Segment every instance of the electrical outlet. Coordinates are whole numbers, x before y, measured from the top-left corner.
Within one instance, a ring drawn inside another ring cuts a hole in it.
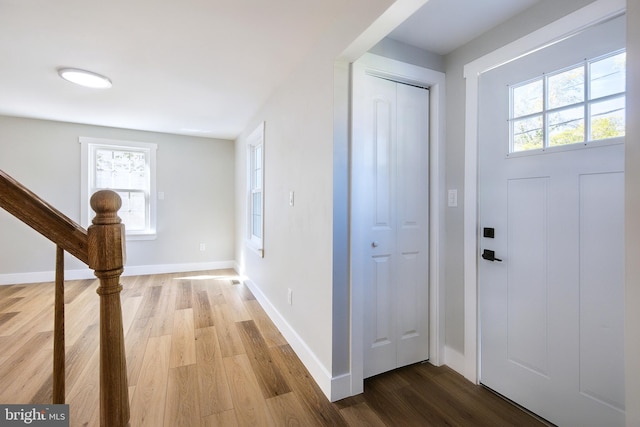
[[[200,243],[199,248],[200,251],[204,251],[206,250],[206,246],[205,243]]]
[[[292,305],[292,295],[293,293],[291,288],[288,288],[287,299],[288,304],[291,305]]]

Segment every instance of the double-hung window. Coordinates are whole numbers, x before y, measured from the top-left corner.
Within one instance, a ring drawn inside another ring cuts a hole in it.
[[[134,240],[139,239],[155,239],[156,228],[155,199],[155,160],[157,146],[154,144],[81,137],[83,174],[84,180],[82,187],[82,222],[84,226],[88,226],[93,215],[89,202],[91,195],[100,190],[109,189],[116,192],[122,200],[122,206],[118,214],[125,226],[127,237]]]
[[[523,152],[534,150],[545,150],[550,148],[622,137],[625,135],[625,104],[626,54],[623,50],[604,56],[515,85],[510,88],[511,103],[510,114],[510,153]]]
[[[263,246],[264,222],[264,123],[261,123],[259,127],[254,130],[247,140],[247,206],[247,242],[250,247],[264,257]]]

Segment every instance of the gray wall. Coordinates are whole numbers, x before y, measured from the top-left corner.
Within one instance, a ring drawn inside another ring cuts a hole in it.
[[[225,262],[231,265],[234,258],[234,145],[232,141],[201,138],[65,123],[0,116],[0,168],[15,178],[76,222],[80,223],[80,145],[78,141],[79,136],[157,143],[158,147],[157,156],[157,191],[165,192],[165,200],[158,200],[156,240],[127,242],[127,264],[125,269],[140,266],[158,267],[172,265],[204,266],[212,263]],[[55,266],[55,246],[4,211],[0,209],[0,277],[14,277],[22,273],[51,272]],[[87,269],[81,262],[69,256],[65,269],[72,270]],[[199,251],[199,243],[205,243],[206,251]]]
[[[445,60],[447,84],[446,89],[447,102],[446,113],[447,120],[446,133],[447,144],[446,163],[446,189],[458,189],[458,208],[448,208],[446,222],[446,269],[445,301],[446,346],[464,355],[464,293],[463,270],[464,262],[463,249],[464,186],[464,165],[465,81],[463,77],[463,67],[468,63],[548,24],[592,2],[594,0],[542,0],[528,10],[486,33],[446,56]]]
[[[423,50],[417,47],[413,46],[389,38],[385,38],[369,50],[370,53],[382,56],[399,61],[441,72],[445,72],[445,58],[438,54]]]
[[[640,219],[640,61],[640,2],[633,0],[627,0],[627,133],[625,143],[625,215],[626,259],[625,318],[626,404],[627,427],[640,426],[640,362],[640,288]]]

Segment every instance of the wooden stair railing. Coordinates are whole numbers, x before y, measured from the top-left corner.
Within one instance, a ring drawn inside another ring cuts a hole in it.
[[[97,213],[87,231],[1,170],[0,171],[0,207],[8,212],[56,244],[56,266],[54,318],[53,395],[53,403],[65,403],[65,391],[64,296],[64,250],[70,253],[93,269],[100,282],[97,292],[100,297],[100,425],[104,427],[122,427],[127,425],[130,418],[125,350],[120,295],[120,277],[123,271],[125,252],[124,226],[117,214],[122,202],[116,192],[105,190],[97,192],[91,198],[91,207]]]

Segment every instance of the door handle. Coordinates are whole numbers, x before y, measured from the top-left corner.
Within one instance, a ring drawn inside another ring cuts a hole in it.
[[[378,243],[375,241],[374,241],[371,243],[371,247],[374,248],[378,247]]]
[[[494,262],[494,261],[501,262],[503,260],[495,257],[495,252],[492,250],[484,249],[482,254],[482,258],[486,260]]]

